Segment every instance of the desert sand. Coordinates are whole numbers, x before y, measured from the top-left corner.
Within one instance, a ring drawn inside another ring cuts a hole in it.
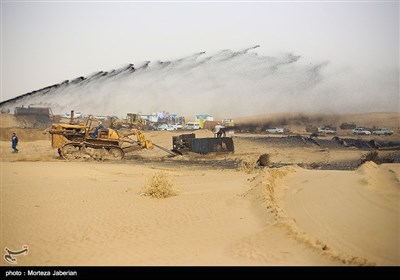
[[[77,162],[61,160],[51,145],[49,136],[37,130],[18,128],[11,118],[2,116],[1,129],[1,247],[4,254],[4,247],[17,251],[25,244],[30,248],[28,254],[16,256],[19,266],[81,266],[85,265],[106,266],[152,266],[157,265],[200,266],[285,266],[289,265],[326,266],[357,265],[400,266],[400,163],[376,163],[367,161],[356,168],[344,170],[329,170],[306,168],[299,164],[320,165],[332,162],[357,161],[369,151],[354,148],[336,149],[274,145],[253,140],[251,134],[234,134],[235,154],[203,155],[191,154],[170,158],[160,149],[138,151],[119,161],[99,161]],[[157,199],[144,195],[143,188],[151,177],[162,171],[171,178],[178,195],[162,199]],[[171,149],[172,136],[183,132],[153,131],[145,133],[154,143]],[[264,153],[269,154],[276,167],[256,167],[257,158]],[[13,154],[9,139],[15,130],[20,139],[19,154]],[[195,132],[197,137],[212,137],[212,132],[204,130]],[[394,135],[383,138],[398,141],[400,137],[398,127]],[[379,151],[380,155],[394,155],[400,151]],[[385,115],[381,112],[375,122],[383,122]],[[369,115],[372,122],[364,124],[373,127],[375,119]],[[395,124],[392,113],[385,117]],[[9,265],[2,256],[1,265]]]

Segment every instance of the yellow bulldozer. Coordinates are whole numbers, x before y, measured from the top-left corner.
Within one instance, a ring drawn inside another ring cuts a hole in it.
[[[52,147],[58,149],[58,152],[61,157],[68,160],[82,160],[91,158],[96,160],[113,159],[122,159],[126,153],[142,149],[151,149],[155,146],[175,156],[175,154],[164,148],[154,144],[138,129],[125,130],[124,132],[120,133],[113,129],[103,127],[102,125],[92,126],[94,120],[93,116],[89,116],[85,123],[75,124],[71,120],[70,124],[62,123],[53,124],[49,132],[52,137]],[[136,140],[130,139],[130,136],[136,135]]]
[[[146,120],[141,118],[139,114],[133,113],[127,113],[127,115],[125,119],[117,119],[112,121],[111,124],[111,128],[119,130],[122,129],[132,129],[147,130],[148,125],[147,124]]]

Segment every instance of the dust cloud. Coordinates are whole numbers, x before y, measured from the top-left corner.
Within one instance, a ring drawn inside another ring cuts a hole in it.
[[[166,111],[188,116],[201,113],[211,114],[217,117],[236,117],[279,112],[346,113],[377,111],[399,111],[399,70],[375,71],[355,71],[355,69],[333,67],[329,61],[312,62],[306,58],[290,53],[284,53],[277,56],[265,56],[258,54],[255,50],[258,46],[239,51],[223,50],[213,54],[202,52],[172,61],[148,61],[138,64],[130,64],[115,70],[105,72],[101,71],[86,77],[80,77],[34,91],[0,103],[0,109],[9,109],[13,111],[16,106],[28,105],[45,106],[51,107],[55,114],[66,113],[73,109],[77,112],[122,116],[129,112],[136,112],[147,114],[158,111]]]

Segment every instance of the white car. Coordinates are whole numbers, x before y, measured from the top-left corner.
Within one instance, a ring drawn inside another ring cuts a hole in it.
[[[371,132],[370,131],[360,127],[361,128],[356,128],[352,130],[353,134],[362,135],[371,135]]]
[[[394,132],[392,130],[385,128],[381,128],[381,129],[373,131],[372,130],[372,134],[379,135],[392,135]]]
[[[169,131],[177,130],[177,129],[176,125],[172,124],[171,124],[167,126],[166,130]]]
[[[336,131],[333,130],[329,128],[318,128],[318,133],[323,134],[336,134]]]
[[[168,125],[166,124],[160,124],[157,128],[157,130],[161,131],[164,130],[168,130]]]
[[[270,129],[266,129],[265,132],[268,133],[273,133],[275,134],[284,133],[284,129],[282,128],[268,128]]]
[[[106,120],[107,118],[107,116],[95,116],[95,119],[100,120]]]

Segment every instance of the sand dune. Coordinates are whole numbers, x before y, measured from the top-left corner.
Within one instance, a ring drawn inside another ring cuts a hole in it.
[[[180,195],[163,200],[140,196],[141,191],[147,179],[161,168],[142,166],[136,164],[47,162],[39,165],[33,162],[3,162],[2,167],[2,247],[20,248],[25,243],[30,247],[29,255],[17,258],[20,265],[341,265],[399,265],[399,186],[397,165],[376,166],[369,162],[357,171],[311,171],[293,167],[265,170],[258,173],[249,174],[234,170],[191,170],[187,168],[172,169],[162,168],[175,180],[175,185],[180,191]],[[366,168],[374,168],[374,173],[364,173]],[[380,178],[385,178],[381,185]]]
[[[4,163],[2,169],[5,176],[2,184],[3,246],[19,247],[21,242],[30,246],[29,256],[20,259],[20,265],[211,265],[233,265],[242,263],[232,258],[226,257],[226,251],[233,241],[260,229],[265,222],[253,217],[249,202],[237,196],[245,190],[247,175],[238,172],[210,171],[166,171],[174,178],[176,186],[181,191],[181,195],[164,200],[159,200],[140,196],[142,185],[156,170],[135,165],[79,163],[75,164],[62,162],[58,163],[42,163],[40,166],[34,163]]]
[[[275,226],[287,232],[289,236],[313,251],[319,251],[322,255],[344,264],[355,265],[398,265],[400,260],[399,239],[399,216],[400,186],[399,175],[400,171],[397,164],[386,164],[379,166],[372,162],[368,162],[355,171],[323,171],[307,170],[296,167],[268,170],[261,178],[258,184],[249,192],[268,209],[274,217]]]
[[[399,227],[400,215],[399,208],[400,194],[399,167],[395,164],[386,164],[378,166],[372,162],[368,162],[356,171],[320,171],[316,174],[310,175],[308,170],[302,170],[287,182],[288,189],[284,199],[285,203],[285,210],[288,216],[294,219],[296,226],[326,244],[330,250],[336,251],[337,256],[350,263],[353,256],[378,265],[398,265],[400,258]]]

